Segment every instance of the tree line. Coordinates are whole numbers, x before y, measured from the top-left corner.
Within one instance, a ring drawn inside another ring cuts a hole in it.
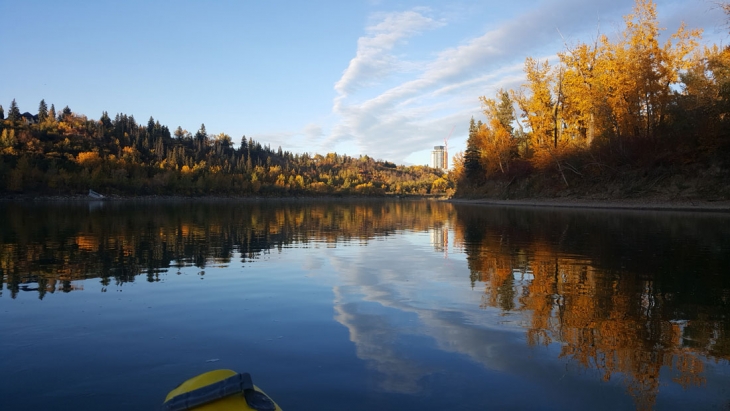
[[[625,28],[616,36],[599,35],[592,43],[566,44],[554,65],[528,56],[525,63],[526,83],[516,90],[500,90],[494,98],[481,97],[485,122],[471,120],[466,150],[454,159],[454,177],[458,182],[458,192],[466,192],[491,180],[506,180],[540,174],[553,176],[568,187],[570,179],[589,179],[608,173],[620,173],[624,170],[659,167],[680,167],[689,163],[727,168],[730,149],[730,47],[700,47],[701,31],[682,26],[661,44],[655,2],[648,0],[637,0],[632,13],[625,17]],[[730,15],[730,5],[726,4],[720,8]]]
[[[333,153],[322,155],[298,154],[264,145],[243,135],[237,148],[228,133],[208,134],[204,123],[194,134],[179,127],[173,131],[150,116],[146,124],[138,123],[133,115],[117,114],[113,119],[105,111],[97,121],[73,112],[68,106],[57,113],[54,105],[41,100],[37,114],[21,113],[14,99],[7,113],[0,107],[0,193],[78,194],[93,189],[108,194],[131,195],[268,195],[273,196],[296,195],[417,195],[445,193],[452,188],[441,171],[425,166],[402,166],[386,161],[377,161],[366,155],[355,157]]]

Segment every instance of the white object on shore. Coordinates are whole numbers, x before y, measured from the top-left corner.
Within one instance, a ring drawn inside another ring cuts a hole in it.
[[[104,199],[105,197],[105,196],[90,189],[89,190],[88,196],[94,199]]]

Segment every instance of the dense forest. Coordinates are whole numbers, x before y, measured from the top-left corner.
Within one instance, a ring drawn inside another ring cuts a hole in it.
[[[14,99],[7,113],[0,105],[0,192],[6,195],[25,194],[60,195],[81,194],[92,188],[107,195],[254,195],[273,196],[296,195],[410,195],[445,194],[453,190],[440,170],[422,166],[401,166],[385,161],[377,161],[367,156],[355,158],[335,153],[323,155],[293,154],[280,148],[275,150],[243,135],[237,148],[228,134],[208,135],[204,123],[194,135],[178,126],[174,132],[151,117],[146,125],[137,123],[133,116],[118,113],[113,119],[105,111],[97,121],[73,112],[68,106],[57,113],[54,105],[41,100],[36,115],[21,112]]]
[[[637,0],[633,12],[626,17],[624,30],[614,36],[600,35],[590,43],[566,44],[554,64],[528,57],[525,64],[526,83],[516,90],[500,90],[494,98],[481,97],[486,121],[471,121],[466,150],[454,159],[453,179],[457,181],[457,196],[550,196],[562,192],[568,195],[592,190],[605,193],[612,183],[620,182],[614,190],[618,196],[649,196],[660,187],[668,188],[690,180],[703,181],[711,192],[711,184],[726,181],[714,193],[696,190],[688,195],[730,198],[727,182],[730,172],[730,47],[700,47],[701,32],[682,26],[662,44],[654,1]],[[730,4],[718,5],[716,12],[730,13]]]

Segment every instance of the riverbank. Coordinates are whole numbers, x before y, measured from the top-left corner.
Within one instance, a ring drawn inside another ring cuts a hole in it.
[[[345,195],[339,196],[335,195],[309,196],[263,196],[207,195],[196,196],[174,195],[143,195],[139,196],[127,195],[108,195],[101,198],[95,198],[84,194],[52,195],[12,194],[0,195],[0,202],[89,202],[98,203],[107,202],[111,203],[120,202],[145,201],[239,201],[246,202],[255,201],[310,202],[333,201],[372,201],[395,200],[412,200],[439,199],[434,195],[421,196],[409,195],[405,196],[397,195],[369,196]]]
[[[572,208],[589,209],[610,209],[672,211],[713,212],[730,213],[730,201],[682,200],[673,201],[649,198],[645,199],[617,199],[596,201],[577,198],[561,198],[559,199],[531,199],[509,200],[483,199],[450,199],[446,201],[457,204],[473,204],[514,207]]]
[[[659,168],[648,170],[639,169],[623,171],[594,178],[570,176],[565,180],[559,175],[552,174],[523,176],[519,178],[490,180],[477,187],[466,186],[461,192],[460,196],[449,201],[508,206],[617,209],[730,212],[730,178],[727,170],[716,167],[704,168],[696,165],[675,169]]]
[[[248,202],[269,201],[292,202],[349,201],[415,200],[428,200],[443,201],[455,204],[472,204],[511,207],[570,208],[581,209],[614,209],[637,210],[656,210],[730,213],[730,200],[671,200],[663,198],[604,199],[598,200],[571,197],[557,198],[530,198],[510,200],[506,200],[483,198],[436,198],[432,196],[387,196],[383,197],[353,196],[302,196],[280,197],[238,196],[108,196],[101,200],[82,195],[39,196],[19,194],[0,196],[0,202],[83,202],[98,203],[102,202],[163,201],[237,201]]]

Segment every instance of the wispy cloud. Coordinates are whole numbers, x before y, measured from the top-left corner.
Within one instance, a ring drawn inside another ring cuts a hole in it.
[[[380,80],[397,68],[397,59],[390,53],[397,44],[425,30],[437,27],[442,24],[425,15],[420,11],[412,10],[407,12],[380,14],[374,17],[378,22],[366,28],[367,35],[359,39],[356,55],[350,62],[339,81],[335,85],[335,90],[342,96],[347,95],[362,87],[370,85]]]
[[[431,52],[432,58],[426,62],[410,60],[407,47],[396,55],[394,49],[408,39],[445,24],[440,20],[429,16],[432,11],[419,9],[373,16],[374,22],[358,41],[357,53],[334,87],[337,94],[333,103],[333,113],[339,118],[322,146],[329,146],[346,141],[374,157],[401,162],[415,151],[426,150],[443,139],[454,124],[458,121],[456,133],[466,133],[469,117],[479,114],[479,95],[493,95],[499,87],[512,88],[522,83],[522,61],[529,55],[545,53],[548,46],[550,54],[559,51],[562,41],[557,29],[569,36],[597,26],[601,15],[609,15],[615,18],[630,11],[632,0],[624,0],[585,2],[581,0],[554,0],[542,2],[538,6],[487,30],[482,35],[461,41],[458,45]],[[404,81],[379,91],[374,85],[382,86],[387,78],[402,67],[417,68]]]
[[[317,140],[324,136],[323,127],[317,124],[307,124],[302,131],[305,137],[308,142],[312,142]]]
[[[553,59],[565,46],[594,40],[599,32],[612,36],[623,28],[623,16],[631,12],[635,0],[543,0],[508,19],[487,24],[482,33],[470,38],[455,39],[451,46],[429,50],[425,62],[423,50],[411,45],[421,36],[438,27],[438,35],[451,36],[459,22],[459,18],[443,17],[452,12],[417,8],[403,12],[375,14],[358,43],[356,55],[334,87],[337,94],[333,102],[333,114],[337,120],[320,144],[324,148],[347,144],[355,147],[361,153],[392,161],[403,162],[418,152],[427,152],[433,145],[441,142],[455,124],[454,139],[463,144],[467,134],[469,118],[480,116],[479,95],[493,96],[499,88],[516,88],[524,82],[523,63],[527,56]],[[668,29],[666,35],[674,31],[681,20],[685,20],[689,27],[711,26],[710,21],[718,21],[722,13],[711,14],[710,0],[700,0],[697,8],[682,0],[667,0],[658,5],[660,25]],[[464,147],[456,146],[452,153]]]

